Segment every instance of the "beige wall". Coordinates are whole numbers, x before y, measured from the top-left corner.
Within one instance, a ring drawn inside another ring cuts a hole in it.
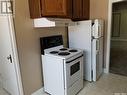
[[[90,0],[90,19],[96,19],[96,18],[100,19],[104,19],[105,23],[104,34],[104,43],[105,41],[104,48],[105,46],[104,50],[104,53],[106,53],[106,42],[107,38],[106,40],[107,36],[107,28],[108,14],[108,1],[110,0]],[[106,58],[104,55],[104,63]]]
[[[107,21],[108,13],[108,0],[90,0],[90,18],[93,19],[97,18],[104,19],[106,21]]]
[[[25,95],[32,95],[30,94],[40,88],[43,84],[42,80],[41,65],[40,51],[40,47],[39,38],[43,36],[54,35],[58,34],[62,34],[64,37],[65,39],[66,35],[65,28],[52,28],[34,29],[33,26],[33,21],[29,16],[28,4],[28,0],[16,0],[16,4],[15,17],[14,19],[15,23],[16,35],[18,50],[21,71],[23,84],[24,90]],[[63,41],[66,42],[66,39]]]

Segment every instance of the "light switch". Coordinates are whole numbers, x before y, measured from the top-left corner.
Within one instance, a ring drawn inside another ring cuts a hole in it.
[[[0,2],[1,4],[1,9],[0,7],[1,11],[1,14],[12,14],[13,12],[13,2],[11,1],[2,1]]]

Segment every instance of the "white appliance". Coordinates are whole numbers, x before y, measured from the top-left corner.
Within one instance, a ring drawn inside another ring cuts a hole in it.
[[[42,52],[42,64],[43,68],[44,86],[44,91],[52,95],[76,95],[83,87],[83,51],[78,49],[64,48],[63,45],[62,36],[60,35],[56,36],[54,36],[41,38],[41,43]]]
[[[76,25],[77,23],[78,22],[74,22],[70,19],[66,19],[54,18],[37,18],[39,19],[34,19],[34,26],[35,28],[46,27],[61,27],[62,25],[62,27]]]
[[[74,26],[69,26],[68,31],[69,29],[69,47],[72,48],[79,48],[84,50],[84,79],[90,81],[96,81],[101,75],[103,71],[103,20],[100,20],[96,19],[96,20],[80,21],[79,20],[78,25]]]

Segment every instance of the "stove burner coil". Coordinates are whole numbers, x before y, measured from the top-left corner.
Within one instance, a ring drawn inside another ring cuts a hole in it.
[[[52,51],[49,53],[53,54],[57,54],[59,52],[57,51]]]
[[[59,53],[58,54],[58,55],[65,56],[70,55],[70,53],[68,52],[61,52]]]
[[[77,52],[79,50],[73,49],[71,50],[68,51],[70,52]]]
[[[63,48],[59,49],[62,51],[69,50],[67,48]]]

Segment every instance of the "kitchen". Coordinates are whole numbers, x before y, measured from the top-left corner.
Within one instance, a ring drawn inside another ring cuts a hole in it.
[[[16,35],[18,50],[19,55],[20,65],[22,76],[23,83],[25,95],[29,95],[34,92],[41,88],[43,84],[42,80],[41,65],[40,47],[39,38],[44,36],[57,35],[62,34],[64,39],[64,46],[68,45],[67,44],[67,32],[66,34],[67,28],[63,27],[49,28],[41,28],[37,29],[33,28],[33,21],[34,20],[30,19],[29,13],[28,2],[27,0],[22,0],[20,1],[15,1],[16,5],[15,16]],[[106,0],[98,0],[98,2],[95,1],[97,0],[91,0],[90,3],[91,4],[90,11],[90,19],[100,18],[105,20],[105,24],[107,27],[108,13],[108,1]],[[105,28],[105,32],[107,29],[108,28]],[[33,71],[34,69],[34,74],[32,73]]]
[[[35,92],[37,89],[37,88],[41,87],[42,82],[41,81],[41,70],[40,66],[41,67],[39,63],[42,63],[39,61],[40,53],[39,48],[40,43],[37,41],[39,41],[39,37],[44,36],[52,35],[63,34],[64,41],[65,45],[64,43],[65,47],[67,42],[66,43],[67,36],[66,32],[66,28],[60,28],[60,27],[53,29],[55,28],[41,29],[33,29],[33,23],[31,19],[29,19],[29,16],[28,3],[22,1],[23,4],[22,5],[26,5],[24,7],[28,7],[22,10],[23,11],[22,15],[20,11],[20,14],[16,13],[18,14],[16,15],[20,15],[15,17],[17,17],[19,17],[21,15],[21,17],[27,17],[27,20],[29,21],[22,21],[26,19],[21,19],[20,22],[19,22],[18,18],[17,19],[17,23],[20,23],[21,23],[21,24],[21,25],[16,24],[18,25],[16,26],[23,27],[17,30],[18,34],[17,32],[18,38],[17,36],[19,42],[18,42],[20,46],[20,48],[23,47],[21,48],[23,49],[19,49],[23,51],[20,51],[20,54],[23,54],[22,59],[26,58],[24,59],[26,60],[22,60],[20,61],[25,61],[26,64],[29,64],[28,69],[24,69],[26,70],[30,72],[30,71],[32,72],[31,68],[30,70],[29,67],[29,66],[34,69],[34,67],[37,67],[38,68],[36,72],[35,72],[36,77],[34,77],[35,79],[28,81],[30,82],[26,81],[27,82],[23,81],[25,82],[24,85],[29,83],[29,85],[34,85],[35,88],[31,87],[33,86],[28,86],[26,85],[27,88],[30,88],[30,92],[29,93],[34,90]],[[105,10],[105,8],[97,8],[97,6],[100,7],[96,3],[96,1],[91,1],[91,3],[93,6],[93,8],[91,8],[91,18],[103,18],[107,20],[106,17],[108,16],[104,13],[107,13],[108,10]],[[34,57],[34,59],[36,58],[36,63],[38,63],[38,64],[32,63],[35,62],[35,60],[28,63],[27,60],[28,60],[25,54],[26,54],[27,51],[29,55],[30,54]],[[27,80],[31,79],[31,76],[33,79],[33,75],[24,73],[23,75],[27,76],[23,78],[25,78],[25,80]],[[33,51],[33,50],[28,48],[29,49],[30,50],[23,50],[26,49],[26,48],[21,46],[25,46],[26,46],[29,42],[29,45],[28,47],[30,46],[30,47],[34,48],[34,49],[34,53]],[[25,25],[29,25],[30,28],[28,28],[22,24],[23,22],[30,23]],[[105,6],[107,9],[107,5],[105,5],[105,3],[108,4],[108,2],[104,1],[105,2],[99,1],[102,2],[103,6]],[[19,2],[16,7],[20,7],[21,10],[22,7]],[[32,36],[28,40],[27,37],[27,36],[25,37],[26,34],[27,35]],[[24,41],[25,43],[23,44],[20,39],[23,39],[24,38],[25,41]],[[97,11],[98,13],[96,14],[93,12]],[[29,41],[29,40],[30,40],[31,42],[31,46],[30,45]],[[35,51],[37,52],[36,55],[37,54],[35,57]],[[20,32],[21,33],[22,33],[22,36],[21,38]],[[99,14],[100,10],[102,14]],[[20,29],[24,29],[24,31],[20,31],[22,30]],[[33,36],[37,35],[36,38]],[[28,30],[30,32],[27,34]],[[22,64],[25,68],[26,66]],[[27,8],[27,12],[25,11]],[[24,51],[25,53],[21,52]],[[25,15],[26,13],[27,15],[27,16]],[[32,52],[33,52],[33,54],[31,54]],[[99,9],[104,9],[102,10]],[[24,32],[23,34],[22,32]],[[26,39],[27,39],[26,41],[25,39]],[[34,44],[33,42],[34,40]],[[42,32],[43,31],[45,32]],[[36,86],[38,87],[35,87]]]

